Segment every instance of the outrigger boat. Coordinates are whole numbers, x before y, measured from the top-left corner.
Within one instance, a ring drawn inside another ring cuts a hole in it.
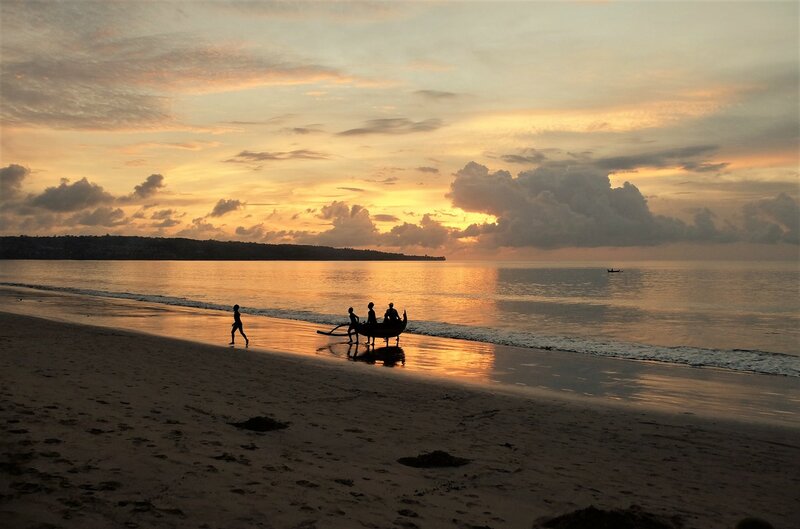
[[[613,269],[607,269],[607,272],[610,273],[619,273],[623,271],[620,269],[615,269],[611,268]]]
[[[369,325],[365,323],[359,323],[355,325],[355,330],[358,334],[371,338],[384,338],[388,344],[389,338],[396,338],[397,343],[399,343],[399,335],[406,330],[407,322],[407,314],[404,310],[402,320],[395,322],[386,322]],[[349,327],[349,323],[345,323],[335,327],[329,331],[316,330],[318,334],[333,336],[349,336],[346,329]],[[338,329],[345,328],[344,332]]]

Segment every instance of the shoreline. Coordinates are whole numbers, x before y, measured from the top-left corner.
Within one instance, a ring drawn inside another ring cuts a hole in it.
[[[408,331],[435,339],[449,339],[536,351],[553,351],[557,353],[572,353],[587,356],[648,362],[658,362],[665,365],[723,369],[736,372],[786,376],[800,378],[800,357],[794,352],[742,348],[720,349],[712,347],[666,345],[602,340],[594,341],[584,336],[575,337],[538,334],[528,331],[516,332],[512,329],[454,324],[445,322],[412,320]],[[152,294],[12,282],[0,282],[0,297],[3,290],[39,295],[50,293],[55,295],[80,296],[90,299],[98,298],[161,305],[181,309],[227,313],[231,309],[222,303],[158,294]],[[243,306],[242,313],[259,318],[287,321],[299,321],[314,325],[333,326],[343,321],[340,317],[330,314]]]
[[[635,504],[660,517],[680,516],[686,528],[731,528],[745,516],[760,516],[779,528],[788,528],[800,518],[800,508],[793,493],[800,481],[800,432],[796,429],[597,405],[591,402],[518,395],[407,376],[388,376],[387,370],[353,369],[353,365],[288,354],[266,354],[99,327],[84,326],[0,313],[0,359],[4,390],[0,416],[10,430],[1,440],[4,457],[0,510],[13,528],[49,523],[59,527],[182,527],[186,526],[265,527],[453,527],[531,527],[532,522],[590,506],[615,510]],[[465,467],[420,469],[404,466],[397,460],[436,450],[471,460]],[[263,433],[243,431],[229,424],[264,415],[290,424],[286,429]]]
[[[800,381],[795,378],[602,357],[557,351],[530,349],[403,333],[399,350],[377,348],[378,355],[365,355],[364,346],[348,346],[346,337],[334,339],[316,334],[323,327],[311,323],[244,314],[245,329],[251,339],[251,351],[272,355],[276,350],[295,355],[320,357],[345,364],[350,368],[385,367],[392,374],[444,380],[528,395],[591,401],[605,405],[661,410],[670,413],[727,418],[748,422],[777,423],[800,428]],[[231,315],[226,312],[67,293],[0,287],[0,300],[6,312],[190,340],[202,344],[228,344]],[[361,362],[351,362],[355,353]]]

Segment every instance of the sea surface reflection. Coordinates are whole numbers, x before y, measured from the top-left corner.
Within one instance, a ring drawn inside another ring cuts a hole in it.
[[[530,349],[404,333],[398,346],[383,344],[379,339],[376,347],[348,343],[347,338],[320,335],[315,331],[328,329],[308,322],[242,315],[245,329],[250,338],[252,351],[275,351],[316,356],[331,361],[346,361],[365,368],[386,367],[398,372],[441,378],[503,390],[534,395],[565,396],[602,402],[616,402],[674,412],[772,422],[800,427],[800,379],[789,377],[759,375],[712,369],[701,369],[658,363],[612,359],[574,353]],[[20,289],[0,288],[0,299],[6,311],[64,321],[137,331],[209,344],[227,344],[230,338],[231,313],[122,300]]]

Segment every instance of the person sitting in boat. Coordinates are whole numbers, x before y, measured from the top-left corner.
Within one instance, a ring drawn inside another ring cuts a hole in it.
[[[373,326],[378,324],[376,316],[374,309],[374,303],[369,301],[368,306],[368,314],[366,324],[368,326]],[[370,345],[369,336],[368,335],[366,344]],[[375,338],[373,335],[372,340],[372,345],[374,345]]]
[[[389,302],[389,306],[384,315],[383,324],[391,324],[396,323],[400,321],[400,317],[396,309],[394,308],[393,303]]]
[[[348,343],[353,343],[352,337],[352,333],[355,332],[355,341],[358,342],[359,336],[357,330],[357,324],[360,321],[358,316],[354,313],[354,309],[351,307],[348,308],[350,323],[347,331],[349,340]]]

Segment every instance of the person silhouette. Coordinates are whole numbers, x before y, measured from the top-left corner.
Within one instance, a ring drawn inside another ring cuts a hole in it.
[[[374,310],[374,303],[369,301],[368,306],[368,313],[366,325],[370,327],[377,325],[377,321],[376,314]],[[373,346],[375,338],[373,335],[372,341]],[[366,343],[369,344],[369,335]]]
[[[231,341],[229,345],[234,345],[235,339],[235,333],[237,329],[246,341],[246,347],[250,346],[249,345],[249,340],[243,330],[243,326],[240,315],[239,310],[239,306],[237,303],[233,308],[234,323],[232,324],[231,337]]]
[[[356,324],[360,321],[358,316],[354,313],[354,309],[351,307],[348,308],[350,323],[347,330],[349,339],[348,343],[353,343],[352,336],[351,337],[352,332],[355,332],[356,337],[355,341],[358,342],[359,336],[357,330]]]
[[[383,323],[392,323],[399,322],[400,318],[398,313],[396,309],[394,308],[393,303],[389,302],[389,306],[384,315]]]

